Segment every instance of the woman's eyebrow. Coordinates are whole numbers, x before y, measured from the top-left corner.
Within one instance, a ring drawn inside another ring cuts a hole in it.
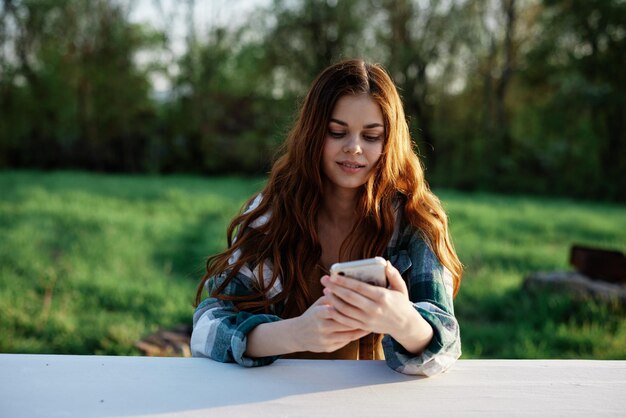
[[[333,118],[332,119],[331,117],[330,122],[333,122],[343,126],[346,126],[347,128],[348,124],[347,123],[337,119]]]
[[[378,123],[372,123],[370,124],[364,125],[365,130],[366,129],[369,129],[379,127],[384,127],[382,124]],[[337,119],[333,118],[331,118],[330,121],[346,127],[348,127],[348,125],[347,123]]]

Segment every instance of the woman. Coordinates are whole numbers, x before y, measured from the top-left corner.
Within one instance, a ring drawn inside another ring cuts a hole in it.
[[[420,162],[414,153],[400,97],[391,79],[381,67],[358,60],[349,60],[330,66],[317,77],[306,97],[294,126],[262,192],[248,201],[245,211],[233,220],[228,230],[228,249],[208,259],[207,272],[198,288],[191,346],[194,355],[249,366],[267,365],[280,356],[295,358],[384,359],[391,368],[406,374],[434,375],[448,369],[460,355],[459,327],[453,312],[453,298],[460,284],[462,268],[453,248],[448,232],[447,218],[438,199],[428,189]],[[378,256],[388,259],[386,273],[389,285],[386,289],[336,275],[328,276],[328,268],[335,262]],[[204,287],[210,296],[200,303]]]

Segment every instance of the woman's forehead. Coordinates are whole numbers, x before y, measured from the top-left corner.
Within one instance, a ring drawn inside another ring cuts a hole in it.
[[[331,115],[331,122],[348,124],[367,125],[384,124],[382,111],[378,103],[368,94],[361,94],[359,95],[345,95],[339,98],[334,107]]]

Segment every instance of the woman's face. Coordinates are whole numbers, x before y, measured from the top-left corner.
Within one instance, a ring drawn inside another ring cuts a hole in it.
[[[326,134],[322,159],[322,169],[328,182],[335,187],[353,189],[360,187],[367,182],[382,152],[385,138],[383,115],[379,106],[368,94],[342,96],[337,102],[333,110]]]

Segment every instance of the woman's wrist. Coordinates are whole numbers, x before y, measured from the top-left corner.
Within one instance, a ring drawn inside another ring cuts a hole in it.
[[[304,350],[301,346],[301,342],[302,340],[298,334],[298,331],[302,328],[299,326],[300,316],[294,318],[290,318],[280,322],[284,322],[284,336],[286,348],[288,349],[287,353],[299,352]]]
[[[434,334],[433,327],[410,305],[410,312],[405,316],[406,320],[399,328],[399,329],[390,335],[409,352],[415,354],[421,353],[430,343]]]

